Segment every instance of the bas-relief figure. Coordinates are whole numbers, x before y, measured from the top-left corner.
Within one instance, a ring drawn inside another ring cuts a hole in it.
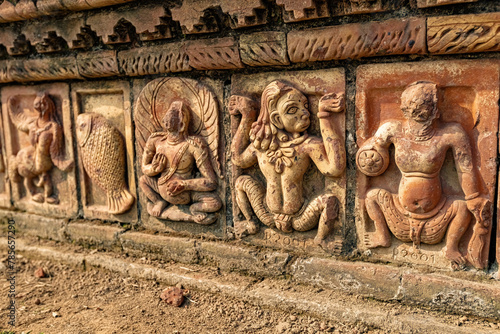
[[[51,97],[47,93],[39,92],[34,101],[33,108],[38,115],[34,117],[30,117],[23,111],[19,100],[19,96],[12,96],[8,101],[8,110],[10,118],[18,130],[28,133],[30,145],[21,149],[16,155],[10,157],[8,166],[9,172],[9,177],[12,182],[20,183],[24,180],[24,185],[29,192],[32,200],[39,203],[58,204],[60,199],[54,193],[51,175],[51,171],[54,165],[62,171],[66,171],[73,167],[73,161],[69,160],[65,160],[64,151],[63,128],[57,114],[56,107]],[[38,192],[37,188],[43,188],[43,193]]]
[[[102,189],[106,192],[108,209],[110,214],[120,214],[124,213],[130,209],[135,201],[134,197],[129,191],[126,181],[126,168],[125,145],[123,138],[119,130],[114,127],[105,117],[99,114],[90,112],[78,115],[76,122],[76,133],[80,149],[83,166],[88,176]]]
[[[401,109],[405,117],[404,121],[390,120],[380,126],[373,137],[366,141],[357,153],[357,166],[360,171],[369,176],[377,176],[384,173],[389,163],[389,146],[394,145],[395,162],[402,175],[397,194],[381,188],[368,189],[365,200],[366,210],[375,227],[375,232],[366,232],[363,241],[368,248],[387,247],[391,246],[391,233],[398,239],[404,242],[412,242],[416,249],[421,243],[434,244],[441,242],[447,232],[445,256],[451,261],[453,267],[461,267],[469,262],[477,268],[483,268],[485,264],[481,256],[485,241],[483,236],[491,221],[491,204],[487,195],[481,193],[476,173],[477,169],[473,162],[472,151],[469,137],[460,124],[451,122],[441,122],[438,107],[438,86],[432,82],[418,81],[406,87],[401,97]],[[452,152],[460,185],[465,195],[464,199],[449,197],[443,194],[440,174],[448,149]],[[458,244],[470,225],[472,216],[476,221],[472,238],[469,243],[468,254],[461,254]]]
[[[235,230],[238,235],[258,233],[259,223],[253,217],[254,212],[260,222],[270,227],[274,227],[283,232],[307,231],[317,227],[318,231],[313,242],[322,245],[333,230],[333,225],[338,213],[338,200],[333,194],[325,193],[313,199],[304,198],[303,176],[310,167],[312,161],[324,176],[339,177],[345,169],[345,151],[343,141],[335,131],[331,114],[344,111],[344,94],[325,94],[320,100],[318,116],[322,137],[310,136],[307,131],[310,125],[310,111],[307,97],[299,90],[281,81],[272,81],[262,92],[260,112],[256,103],[250,98],[233,95],[229,102],[229,110],[232,115],[242,114],[241,121],[233,139],[231,148],[233,164],[245,170],[256,164],[266,179],[266,186],[249,175],[240,175],[235,182],[236,202],[246,220],[235,222]]]
[[[148,199],[147,211],[151,216],[167,220],[192,222],[204,225],[212,224],[218,218],[215,214],[223,205],[216,191],[220,174],[220,167],[218,161],[218,106],[214,95],[205,87],[195,81],[187,79],[168,78],[153,81],[144,88],[138,99],[136,121],[139,128],[139,144],[143,151],[141,158],[142,175],[139,180],[139,186]]]

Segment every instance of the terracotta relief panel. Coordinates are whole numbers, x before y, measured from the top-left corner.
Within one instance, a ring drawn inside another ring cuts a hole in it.
[[[357,72],[357,94],[356,99],[358,152],[356,158],[357,170],[357,213],[358,247],[372,258],[388,261],[431,265],[445,268],[451,266],[455,269],[471,266],[481,269],[487,267],[492,219],[492,205],[496,174],[499,74],[496,64],[482,60],[477,62],[469,61],[427,62],[360,66]]]
[[[71,121],[68,84],[57,83],[37,86],[14,86],[2,88],[2,108],[8,160],[8,170],[12,191],[12,195],[15,207],[30,212],[53,216],[71,217],[76,215],[78,209],[73,150],[73,140],[71,132]]]
[[[228,104],[232,128],[231,158],[233,165],[232,175],[234,230],[235,236],[251,243],[273,247],[292,248],[297,250],[335,254],[341,250],[343,230],[345,198],[345,127],[344,98],[345,82],[343,69],[329,69],[331,70],[270,73],[251,75],[235,75],[232,80],[231,97]]]
[[[134,96],[137,96],[134,107],[134,117],[136,136],[136,148],[139,197],[141,208],[141,220],[144,227],[159,231],[180,231],[193,234],[204,234],[221,237],[225,234],[225,217],[224,210],[225,188],[223,173],[224,147],[220,131],[221,117],[220,103],[222,96],[222,84],[210,80],[198,81],[182,78],[159,78],[147,83],[138,79],[134,83]]]
[[[133,137],[130,92],[129,82],[92,82],[72,85],[72,98],[75,115],[75,135],[78,151],[78,166],[82,203],[84,216],[88,218],[95,218],[125,222],[133,222],[137,221],[136,189],[135,172],[133,160]]]

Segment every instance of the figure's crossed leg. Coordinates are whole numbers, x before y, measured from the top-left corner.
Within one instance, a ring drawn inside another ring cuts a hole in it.
[[[309,203],[301,214],[293,219],[292,224],[293,229],[297,231],[307,231],[317,227],[318,231],[316,237],[314,238],[314,242],[319,245],[325,246],[325,240],[331,233],[334,227],[334,223],[338,216],[339,203],[337,198],[332,194],[322,194]]]
[[[338,200],[333,194],[324,194],[319,196],[309,203],[300,215],[287,220],[281,219],[279,224],[275,220],[275,215],[268,212],[264,205],[265,195],[265,190],[261,183],[246,174],[237,178],[235,183],[237,204],[246,219],[245,221],[235,223],[235,232],[239,236],[245,233],[254,234],[258,232],[258,223],[252,219],[253,211],[261,222],[267,226],[271,227],[275,226],[279,229],[285,232],[298,231],[308,231],[318,226],[318,233],[314,240],[318,244],[322,245],[333,230],[334,221],[338,218]],[[291,224],[290,229],[288,224]]]
[[[216,215],[211,213],[218,211],[222,206],[222,202],[217,194],[213,192],[194,192],[192,195],[192,201],[194,202],[189,209],[193,217],[193,221],[199,224],[204,225],[208,225],[213,223],[217,219]]]
[[[265,190],[261,183],[257,181],[250,176],[246,175],[239,176],[235,182],[236,196],[236,201],[239,208],[246,219],[245,221],[235,222],[235,232],[237,236],[241,236],[246,233],[251,234],[255,234],[258,232],[259,228],[258,222],[252,219],[253,211],[261,222],[270,227],[274,226],[274,222],[273,215],[267,211],[264,205],[265,195]]]

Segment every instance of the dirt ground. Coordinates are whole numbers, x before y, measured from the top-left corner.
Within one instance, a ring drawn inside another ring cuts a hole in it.
[[[90,268],[84,271],[61,264],[21,258],[19,262],[20,269],[16,290],[18,296],[16,333],[98,333],[337,333],[382,333],[382,331],[371,330],[361,325],[352,325],[319,320],[308,316],[288,314],[279,311],[264,309],[236,300],[224,298],[198,291],[191,291],[180,308],[166,304],[159,299],[160,294],[166,287],[157,282],[143,281],[122,277],[114,273]],[[37,278],[34,273],[38,267],[43,267],[51,276],[47,278]],[[6,309],[7,303],[4,297],[1,304],[3,310],[0,321],[4,325],[8,322]],[[8,285],[4,279],[0,291],[1,296],[7,296]]]
[[[144,281],[124,277],[116,273],[83,265],[75,267],[24,256],[18,253],[16,288],[17,319],[15,329],[8,326],[8,300],[7,296],[9,288],[5,267],[1,268],[0,291],[0,334],[13,332],[17,334],[108,333],[282,333],[394,333],[398,332],[389,328],[370,328],[361,323],[355,324],[338,321],[326,321],[307,314],[269,309],[249,304],[233,298],[199,291],[190,291],[181,307],[170,306],[159,299],[161,292],[168,286],[154,281]],[[479,324],[484,329],[491,329],[492,334],[498,330],[498,324],[456,316],[443,316],[451,324],[460,325],[467,323]],[[427,313],[429,312],[399,305],[396,312],[412,314]],[[35,271],[41,267],[47,272],[48,278],[36,278]],[[66,246],[68,252],[91,252],[87,249]],[[144,263],[155,263],[148,258],[132,259]],[[283,280],[283,290],[292,287]],[[157,266],[166,266],[159,262]],[[225,275],[216,271],[216,275]],[[4,257],[1,263],[6,264]]]

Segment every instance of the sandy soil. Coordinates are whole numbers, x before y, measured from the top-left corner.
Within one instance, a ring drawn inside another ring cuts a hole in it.
[[[260,308],[240,301],[198,291],[190,291],[182,306],[178,308],[162,302],[159,297],[162,291],[167,287],[153,281],[139,281],[129,278],[124,278],[115,273],[89,268],[85,270],[51,262],[18,258],[18,270],[16,291],[17,314],[16,333],[138,333],[376,333],[385,333],[385,331],[370,329],[362,325],[353,325],[321,320],[310,316],[283,312]],[[14,330],[7,325],[7,296],[8,284],[3,276],[0,289],[1,307],[0,323],[3,329]],[[50,276],[46,278],[36,278],[35,271],[42,266]]]

